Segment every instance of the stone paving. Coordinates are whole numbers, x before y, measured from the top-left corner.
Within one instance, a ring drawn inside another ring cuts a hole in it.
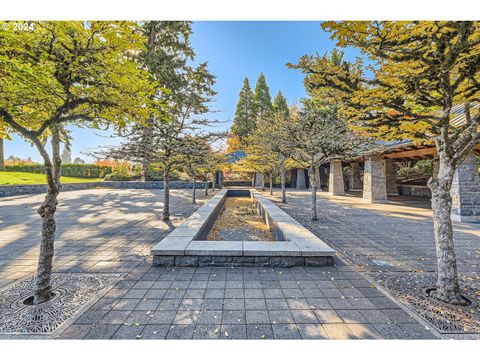
[[[435,245],[433,230],[433,223],[429,200],[399,196],[389,197],[390,202],[385,204],[365,204],[360,197],[360,193],[343,196],[330,197],[324,192],[318,192],[318,202],[317,209],[319,221],[313,222],[309,220],[309,207],[304,205],[310,200],[310,191],[293,191],[288,193],[288,203],[282,205],[277,194],[272,198],[279,206],[313,232],[343,254],[350,262],[363,267],[364,271],[374,272],[436,271]],[[480,276],[480,224],[454,222],[454,238],[459,272],[466,276]]]
[[[275,269],[271,268],[153,268],[146,262],[134,270],[102,299],[94,305],[61,334],[61,338],[166,339],[344,339],[366,338],[370,339],[393,338],[398,339],[433,338],[432,334],[374,288],[350,267],[304,268]]]
[[[150,254],[151,247],[205,202],[204,191],[198,191],[198,205],[191,206],[190,190],[171,190],[171,223],[167,224],[160,219],[163,207],[162,198],[162,190],[120,189],[93,189],[88,190],[65,192],[60,194],[57,216],[57,235],[55,246],[54,270],[58,272],[66,271],[77,272],[127,272],[133,269]],[[36,211],[43,199],[44,195],[26,195],[13,197],[0,198],[0,286],[6,285],[12,281],[26,277],[36,270],[38,256],[41,220]]]
[[[389,261],[398,268],[433,265],[429,260],[421,261],[417,257],[431,256],[431,243],[427,235],[431,228],[427,215],[410,215],[401,205],[390,211],[374,208],[380,205],[359,205],[357,199],[319,200],[319,213],[321,220],[310,228],[342,251],[347,263],[336,257],[334,266],[318,268],[243,268],[221,267],[187,268],[157,268],[151,266],[150,248],[196,209],[190,203],[189,190],[172,190],[172,225],[161,222],[161,190],[115,190],[97,189],[64,193],[61,198],[55,272],[124,273],[124,278],[61,333],[59,338],[88,339],[211,339],[321,339],[388,338],[401,339],[434,338],[433,334],[363,278],[361,271],[377,259]],[[0,286],[33,274],[38,248],[39,221],[36,209],[43,196],[38,195],[0,199]],[[302,205],[308,198],[308,191],[289,193],[289,204],[280,206],[302,223],[308,207]],[[460,254],[475,252],[478,226],[461,226],[461,243],[457,245]],[[471,272],[478,254],[466,258],[459,255],[462,270]],[[199,190],[200,203],[206,199]],[[350,258],[357,260],[353,266]],[[362,213],[370,215],[362,219]]]

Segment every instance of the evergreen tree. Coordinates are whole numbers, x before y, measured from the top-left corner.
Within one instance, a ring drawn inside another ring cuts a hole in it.
[[[232,128],[232,133],[238,137],[241,141],[247,137],[252,133],[255,128],[255,122],[254,99],[252,91],[249,83],[248,78],[244,78],[243,85],[239,95],[239,99],[236,108],[234,120]]]
[[[255,89],[254,100],[254,106],[255,112],[257,119],[270,115],[272,113],[273,109],[270,92],[269,88],[266,82],[265,76],[262,72],[258,77]]]
[[[290,113],[286,99],[281,91],[279,91],[274,98],[273,107],[274,112],[283,115],[284,118],[288,118],[290,114]]]

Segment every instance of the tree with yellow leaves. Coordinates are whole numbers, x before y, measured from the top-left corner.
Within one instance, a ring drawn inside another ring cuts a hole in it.
[[[55,217],[61,185],[60,181],[61,163],[60,144],[63,126],[71,124],[93,128],[113,127],[117,129],[125,126],[127,122],[143,122],[151,110],[148,103],[153,87],[148,75],[133,56],[144,48],[143,37],[138,32],[138,24],[130,22],[35,22],[33,31],[0,31],[0,135],[17,134],[36,147],[44,162],[47,184],[47,193],[38,211],[42,219],[42,234],[33,303],[38,304],[49,300],[52,296],[51,276],[56,226]],[[51,146],[51,153],[47,149],[48,140]]]
[[[368,64],[358,58],[354,63],[333,64],[326,56],[303,56],[298,64],[289,66],[301,69],[306,75],[304,83],[312,96],[326,93],[337,101],[341,108],[341,113],[354,128],[361,129],[381,139],[387,140],[410,139],[417,143],[434,143],[439,157],[439,174],[429,180],[428,185],[432,192],[432,202],[438,273],[436,289],[431,296],[451,304],[463,304],[459,286],[451,220],[452,201],[450,191],[455,171],[480,140],[478,129],[480,122],[480,112],[471,108],[472,103],[480,102],[480,22],[450,21],[391,22],[385,21],[363,22],[329,22],[322,23],[323,28],[331,32],[339,47],[358,47],[368,59]],[[452,107],[464,103],[465,122],[459,125],[452,123]]]

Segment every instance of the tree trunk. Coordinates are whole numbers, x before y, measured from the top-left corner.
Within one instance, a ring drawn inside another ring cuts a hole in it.
[[[205,176],[205,196],[208,196],[208,189],[209,187],[208,178],[209,177]]]
[[[169,204],[169,176],[169,170],[165,168],[164,173],[164,205],[163,209],[162,218],[164,221],[168,221],[170,219]]]
[[[36,278],[36,284],[34,296],[34,304],[39,304],[44,302],[50,300],[52,292],[51,283],[51,276],[54,251],[54,247],[56,224],[54,216],[58,202],[57,200],[58,192],[49,188],[45,199],[38,212],[42,219],[42,239],[40,249]]]
[[[5,166],[4,149],[4,139],[2,138],[0,138],[0,171],[5,171]]]
[[[450,191],[455,170],[447,160],[446,155],[439,152],[439,170],[437,176],[429,179],[428,184],[432,193],[432,204],[437,263],[437,268],[438,272],[437,277],[436,291],[431,294],[436,298],[451,304],[463,304],[459,285],[453,237],[453,232],[451,218],[452,201]]]
[[[46,196],[44,201],[38,210],[38,212],[42,219],[42,237],[37,270],[33,304],[39,304],[51,299],[52,295],[51,277],[54,252],[54,246],[56,226],[55,217],[56,207],[58,203],[58,195],[61,188],[60,182],[61,170],[60,143],[59,130],[57,126],[52,126],[52,149],[53,165],[50,161],[45,151],[44,157],[48,188]]]
[[[282,203],[286,203],[287,202],[286,197],[285,177],[285,165],[283,160],[281,163],[280,176],[281,174],[281,201]]]
[[[269,180],[270,195],[273,195],[273,175],[270,175]]]
[[[140,180],[144,182],[146,181],[146,176],[148,168],[148,164],[144,163],[142,163],[141,174],[141,178]]]
[[[192,193],[192,204],[196,204],[196,180],[195,176],[193,176],[193,180]]]
[[[316,186],[315,169],[313,165],[309,167],[308,172],[310,182],[311,196],[311,220],[313,221],[317,221],[318,219],[316,205]]]

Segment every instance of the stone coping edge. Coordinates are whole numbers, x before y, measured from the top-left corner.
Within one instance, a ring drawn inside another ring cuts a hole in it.
[[[281,232],[284,240],[288,243],[290,243],[298,248],[302,256],[335,256],[335,250],[333,249],[288,214],[274,203],[262,195],[256,190],[251,190],[251,195],[254,202],[260,204],[261,206],[260,212],[270,229]]]
[[[252,258],[270,258],[264,262],[269,264],[277,262],[271,258],[298,258],[298,262],[284,260],[290,264],[311,264],[311,266],[323,266],[314,264],[326,264],[330,261],[325,262],[317,259],[324,257],[333,259],[335,251],[270,200],[261,195],[257,190],[250,189],[250,195],[259,213],[263,218],[278,241],[274,242],[234,241],[205,241],[201,240],[206,233],[207,228],[213,224],[214,217],[219,213],[228,194],[228,189],[222,189],[181,224],[152,248],[151,253],[154,257],[153,263],[157,266],[168,266],[172,264],[182,264],[181,256],[194,257],[198,260],[192,260],[192,266],[200,266],[200,260],[208,262],[205,257],[218,257],[220,262],[226,264],[253,263],[262,263],[251,259]],[[236,258],[249,257],[250,260],[241,261]],[[230,261],[222,261],[221,257],[228,257]],[[306,258],[313,258],[307,262]]]

